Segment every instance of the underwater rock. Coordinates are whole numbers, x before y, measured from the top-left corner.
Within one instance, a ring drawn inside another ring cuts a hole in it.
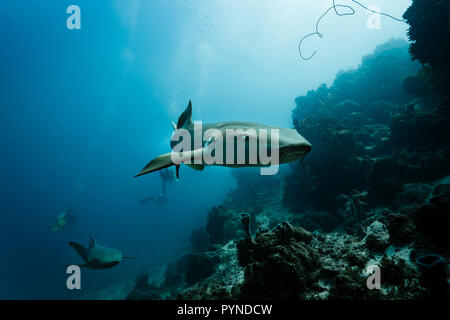
[[[448,296],[447,269],[446,263],[443,257],[435,254],[429,254],[427,255],[421,256],[416,259],[416,263],[420,272],[421,272],[424,285],[430,288],[431,294],[432,296],[437,298],[444,299]]]
[[[237,251],[235,243],[231,241],[216,251],[221,260],[215,268],[215,272],[207,278],[196,283],[186,288],[183,288],[178,295],[178,298],[192,300],[228,300],[237,299],[240,291],[240,287],[244,280],[244,274],[243,269],[239,266],[236,253]]]
[[[341,217],[340,222],[344,230],[350,234],[355,234],[359,233],[361,228],[359,227],[362,221],[364,221],[367,217],[367,213],[369,212],[369,208],[367,204],[367,192],[360,192],[354,189],[351,195],[340,195],[338,198],[344,202],[343,208],[339,212]]]
[[[274,233],[264,233],[263,235],[255,237],[255,242],[241,240],[238,244],[238,250],[239,262],[244,268],[245,280],[241,288],[240,298],[245,299],[288,299],[299,298],[303,296],[305,288],[311,285],[311,274],[314,269],[314,262],[316,259],[306,246],[300,242],[293,242],[288,245],[281,245]]]
[[[268,194],[277,189],[282,185],[282,181],[278,175],[261,175],[259,168],[235,168],[231,173],[238,186],[230,191],[230,196],[233,202],[238,206],[252,214],[251,209],[255,209],[258,213],[258,198],[263,195]]]
[[[403,285],[406,279],[411,278],[411,275],[414,271],[407,265],[405,260],[395,256],[388,257],[384,255],[380,262],[380,268],[382,271],[383,283],[399,286]]]
[[[448,133],[447,135],[448,129],[450,123],[448,118],[442,117],[436,114],[434,110],[429,111],[421,110],[408,110],[392,117],[390,122],[391,132],[391,143],[396,146],[415,145],[421,145],[425,144],[430,145],[437,145],[444,144],[449,142]]]
[[[185,275],[187,270],[188,262],[191,255],[187,254],[177,259],[179,260],[167,264],[166,269],[164,275],[164,286],[170,288],[178,287],[182,285],[185,280]]]
[[[392,115],[395,111],[399,109],[398,105],[389,101],[380,101],[370,104],[367,110],[367,115],[371,118],[377,123],[388,124]]]
[[[241,225],[240,217],[240,213],[225,206],[223,205],[217,207],[213,207],[208,214],[206,225],[206,229],[208,233],[209,239],[209,243],[213,245],[218,244],[224,244],[232,239],[237,238],[243,233]]]
[[[410,208],[415,208],[426,202],[432,190],[432,186],[428,184],[420,183],[412,183],[410,184],[404,184],[400,193],[396,197],[393,203],[392,202],[393,207],[404,210]]]
[[[186,270],[186,281],[188,285],[194,284],[208,277],[213,274],[217,265],[220,261],[220,258],[216,252],[205,252],[201,253],[190,254]]]
[[[308,230],[315,231],[330,232],[334,230],[338,227],[341,222],[338,216],[326,211],[316,211],[308,209],[300,213],[295,214],[292,218],[293,225],[298,225]]]
[[[166,298],[169,296],[169,292],[168,292],[159,286],[153,283],[151,283],[149,274],[146,272],[144,272],[138,276],[136,280],[136,283],[134,287],[131,292],[127,295],[126,300],[158,300]]]
[[[198,228],[193,230],[190,239],[192,250],[195,252],[200,252],[207,251],[209,247],[209,238],[208,233],[205,227],[200,227]]]
[[[366,158],[357,156],[352,154],[359,152],[352,133],[348,130],[342,130],[340,126],[335,124],[335,120],[327,118],[313,124],[308,122],[299,127],[312,131],[309,135],[313,144],[315,143],[315,151],[301,164],[292,164],[293,172],[287,176],[284,191],[284,202],[292,211],[299,212],[309,208],[319,211],[336,212],[339,207],[339,203],[336,199],[337,195],[349,193],[354,189],[365,190],[367,183],[367,174],[372,162]]]
[[[439,252],[446,260],[449,224],[450,186],[439,180],[450,174],[450,149],[447,131],[450,123],[449,103],[426,92],[418,93],[416,79],[404,81],[406,77],[416,74],[421,66],[410,61],[407,41],[392,40],[364,58],[360,68],[339,73],[331,88],[324,85],[296,99],[292,115],[294,127],[314,145],[313,152],[301,163],[293,163],[284,181],[280,178],[266,180],[247,170],[232,170],[238,186],[227,195],[222,205],[214,208],[209,212],[205,228],[192,233],[193,252],[166,267],[165,282],[172,298],[191,299],[413,299],[422,298],[424,289],[419,282],[419,274],[411,260],[430,251]],[[378,264],[382,271],[382,290],[367,290],[367,265]],[[149,297],[157,293],[157,288],[149,286]],[[210,244],[203,246],[207,237]]]
[[[442,184],[433,189],[432,197],[429,200],[430,204],[434,205],[438,207],[447,212],[450,212],[450,184]]]
[[[300,227],[294,227],[287,222],[282,222],[281,224],[277,225],[274,231],[278,239],[282,243],[287,243],[292,239],[299,242],[304,242],[308,244],[312,241],[312,234],[308,231]]]
[[[346,100],[337,104],[332,108],[332,112],[334,116],[340,117],[344,117],[348,116],[353,113],[361,111],[361,106],[358,102],[351,100]]]
[[[378,221],[374,221],[372,224],[367,227],[366,231],[366,235],[362,241],[363,241],[368,249],[372,251],[378,252],[382,252],[389,246],[389,242],[390,236],[387,227],[382,223]]]
[[[167,265],[164,276],[164,287],[173,289],[172,295],[175,295],[179,293],[180,289],[186,286],[190,286],[208,277],[215,272],[216,267],[220,261],[220,257],[216,251],[208,251],[204,252],[194,252],[183,256],[178,260]]]
[[[250,222],[250,215],[247,213],[242,213],[240,217],[241,217],[241,221],[244,228],[245,234],[246,232],[247,237],[251,237]]]
[[[379,290],[368,290],[366,284],[367,277],[362,276],[359,268],[351,267],[347,267],[345,270],[337,275],[334,283],[330,289],[329,299],[337,299],[360,300],[369,300],[380,299],[381,294],[380,294]]]
[[[397,163],[401,164],[400,168],[402,169],[401,175],[403,183],[423,183],[427,182],[430,183],[443,177],[450,173],[450,147],[444,147],[436,149],[432,149],[424,147],[407,147],[395,151],[393,157]]]
[[[286,222],[277,226],[273,231],[257,234],[253,240],[247,238],[239,241],[237,245],[238,251],[238,260],[240,265],[244,268],[245,280],[241,288],[240,298],[247,299],[286,299],[299,298],[303,296],[305,288],[311,285],[311,275],[315,265],[317,258],[312,250],[308,249],[307,245],[313,238],[312,234],[302,228],[293,226]]]
[[[347,267],[348,265],[345,261],[341,260],[336,260],[329,256],[324,256],[326,257],[319,259],[319,263],[321,267],[320,272],[322,277],[329,279],[333,279]]]
[[[415,227],[413,222],[411,218],[405,214],[395,213],[389,213],[386,217],[387,225],[390,236],[390,240],[392,244],[397,246],[404,245],[411,242],[415,234]]]
[[[438,1],[414,0],[403,16],[409,25],[408,36],[411,42],[410,51],[414,59],[418,59],[424,65],[430,65],[435,74],[433,83],[443,95],[448,94],[450,64],[447,59],[450,54],[450,46],[448,42],[441,40],[450,38],[450,28],[448,28],[448,17],[450,13],[450,3],[447,1]]]
[[[418,231],[427,236],[438,245],[445,249],[448,245],[448,231],[450,227],[450,219],[449,212],[435,205],[431,204],[426,204],[416,209],[412,214],[412,218],[415,224]]]
[[[211,244],[222,243],[224,242],[224,225],[230,217],[226,212],[223,206],[213,207],[211,211],[210,211],[208,215],[208,219],[206,225],[206,229],[209,236],[209,240]]]
[[[407,93],[412,96],[421,97],[425,97],[431,91],[432,87],[431,85],[423,75],[420,71],[418,75],[415,75],[406,77],[403,83],[403,87],[406,93]]]
[[[416,73],[420,68],[420,64],[411,60],[408,50],[409,46],[408,42],[403,39],[391,39],[385,43],[377,46],[374,52],[362,58],[362,62],[359,68],[341,72],[337,75],[329,92],[332,97],[339,101],[347,99],[351,99],[363,105],[367,105],[375,101],[388,100],[398,103],[408,98],[406,92],[404,92],[402,84],[405,77]]]
[[[402,189],[403,182],[401,178],[405,170],[406,169],[393,160],[388,158],[378,160],[375,162],[369,174],[368,181],[368,198],[370,206],[375,206],[383,204],[387,204],[391,203]]]
[[[368,260],[368,256],[364,250],[349,250],[343,257],[344,260],[347,261],[349,266],[355,266],[360,268],[364,267]]]
[[[411,216],[416,226],[417,230],[431,239],[434,243],[443,248],[447,248],[448,238],[447,233],[450,227],[450,185],[446,184],[441,184],[436,186],[433,190],[428,203],[417,207],[412,212]]]

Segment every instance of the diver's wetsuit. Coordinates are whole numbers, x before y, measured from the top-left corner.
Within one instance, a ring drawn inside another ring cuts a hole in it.
[[[161,180],[162,186],[161,184],[162,192],[158,195],[152,195],[147,197],[140,200],[140,204],[143,205],[150,201],[152,201],[160,205],[166,203],[166,199],[167,183],[171,183],[175,180],[174,175],[174,173],[170,170],[166,168],[167,169],[160,170],[159,172]]]

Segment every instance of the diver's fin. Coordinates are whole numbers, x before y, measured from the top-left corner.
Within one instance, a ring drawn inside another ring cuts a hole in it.
[[[147,164],[135,177],[141,176],[142,175],[169,167],[175,164],[172,162],[171,153],[167,153],[159,156],[154,159]]]
[[[175,131],[177,130],[177,128],[176,124],[172,121],[172,125]]]
[[[192,124],[192,104],[190,99],[187,107],[183,113],[181,114],[179,118],[176,126],[179,130],[181,128],[185,128],[188,126]]]
[[[204,169],[204,165],[200,164],[186,164],[193,169],[201,171]]]
[[[82,257],[84,261],[87,261],[88,255],[88,249],[87,249],[83,246],[75,242],[69,241],[68,244],[77,251],[78,254]]]

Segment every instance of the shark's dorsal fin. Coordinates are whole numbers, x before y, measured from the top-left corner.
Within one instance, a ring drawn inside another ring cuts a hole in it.
[[[185,110],[180,116],[177,123],[176,127],[177,129],[184,128],[192,124],[192,104],[190,99],[187,107]]]
[[[90,241],[89,242],[89,249],[90,249],[94,246],[95,246],[96,243],[94,238],[93,238],[91,234],[89,234]]]

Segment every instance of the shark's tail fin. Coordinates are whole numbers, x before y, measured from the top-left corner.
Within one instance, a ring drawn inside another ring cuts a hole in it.
[[[159,156],[154,159],[147,164],[135,177],[141,176],[142,175],[169,167],[175,164],[173,162],[172,160],[171,153],[167,153]]]
[[[77,251],[78,254],[82,257],[84,261],[87,261],[88,255],[88,249],[81,245],[75,242],[69,241],[68,244]]]

